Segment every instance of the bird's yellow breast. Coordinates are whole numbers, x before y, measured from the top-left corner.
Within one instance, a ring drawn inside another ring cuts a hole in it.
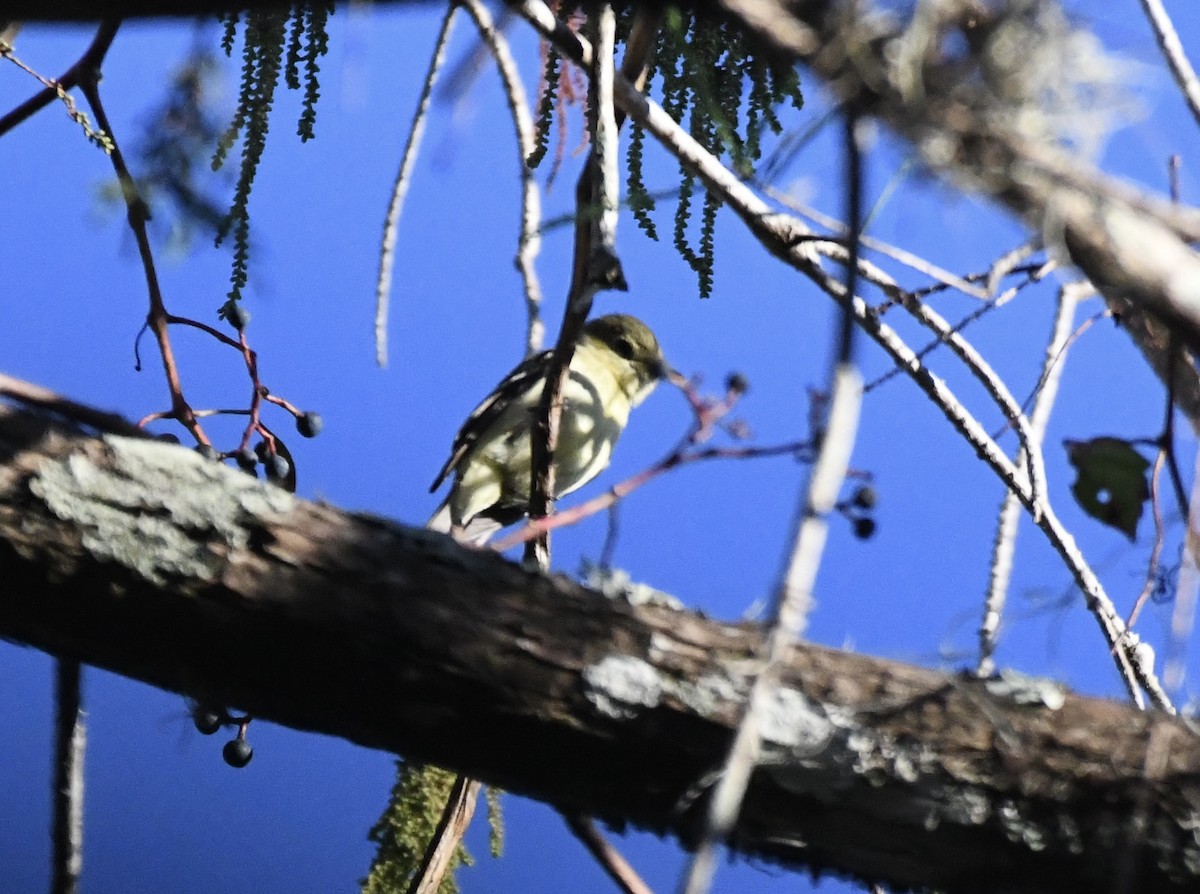
[[[613,448],[627,422],[637,382],[621,382],[596,353],[601,350],[585,341],[577,347],[564,391],[564,403],[555,458],[555,494],[558,498],[584,485],[609,465]],[[514,400],[490,425],[464,460],[452,507],[455,517],[466,520],[497,503],[513,504],[528,501],[530,491],[531,421],[541,397],[541,381]],[[588,369],[588,377],[577,372],[581,365]]]

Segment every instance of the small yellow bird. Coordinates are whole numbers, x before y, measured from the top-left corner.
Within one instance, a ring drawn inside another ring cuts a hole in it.
[[[527,511],[531,478],[531,422],[543,389],[551,351],[544,351],[521,362],[469,416],[454,439],[451,455],[429,489],[435,491],[452,471],[456,475],[449,493],[427,525],[431,530],[452,532],[471,543],[484,543],[495,531],[519,520]],[[570,363],[558,442],[554,458],[556,499],[581,487],[608,466],[615,443],[626,426],[631,409],[641,403],[668,371],[657,337],[643,322],[626,314],[610,314],[588,322]]]

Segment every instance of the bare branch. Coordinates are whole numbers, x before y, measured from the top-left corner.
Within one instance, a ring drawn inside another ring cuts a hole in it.
[[[526,162],[536,149],[535,129],[524,88],[507,40],[496,27],[489,10],[480,0],[458,0],[475,21],[481,37],[496,62],[513,122],[517,143],[521,190],[520,232],[515,262],[523,281],[527,311],[526,356],[542,350],[545,326],[541,316],[542,292],[535,262],[541,247],[541,205],[539,188],[533,171]]]
[[[582,519],[616,507],[629,494],[661,475],[677,467],[695,462],[723,459],[742,460],[786,456],[806,460],[811,452],[811,444],[805,440],[768,446],[746,446],[712,447],[696,450],[677,448],[654,464],[618,483],[605,492],[553,515],[539,519],[527,520],[525,524],[492,544],[492,548],[502,553],[515,546],[528,542],[544,532],[549,532],[578,523]]]
[[[591,819],[583,816],[565,814],[564,817],[569,828],[584,845],[609,876],[625,894],[654,894],[649,887],[617,849],[605,839]]]
[[[1164,677],[1168,685],[1175,689],[1182,687],[1186,677],[1186,650],[1194,632],[1197,606],[1200,601],[1200,508],[1200,451],[1197,451],[1194,462],[1191,499],[1187,515],[1187,530],[1182,553],[1171,620],[1169,650],[1165,664]]]
[[[1200,81],[1186,54],[1172,22],[1160,0],[1141,0],[1142,5],[1154,31],[1155,37],[1173,75],[1197,123],[1200,124]]]
[[[615,228],[605,232],[598,219],[603,216],[603,196],[615,187],[616,126],[611,94],[603,97],[600,84],[614,80],[615,47],[606,43],[605,54],[590,54],[584,66],[592,72],[589,82],[589,128],[594,144],[577,182],[575,194],[576,214],[572,272],[562,324],[546,372],[546,381],[532,425],[530,518],[535,520],[551,513],[555,490],[554,452],[557,448],[562,408],[562,396],[573,355],[596,294],[611,289],[624,291],[628,288],[615,247]],[[544,533],[526,544],[526,561],[542,569],[549,566],[549,540]],[[604,25],[606,2],[595,3],[588,24],[599,33],[608,33],[615,24]],[[569,34],[574,34],[544,7],[554,26]],[[610,171],[605,172],[606,154],[612,154]],[[607,124],[600,124],[603,117],[610,116]],[[611,221],[615,227],[615,204]],[[606,100],[610,108],[601,110]]]
[[[979,634],[980,653],[976,668],[977,676],[988,677],[995,673],[994,652],[1010,579],[1017,535],[1020,504],[1013,491],[1006,491],[999,514],[990,565],[989,585]],[[1041,452],[1041,445],[1057,393],[1073,326],[1075,312],[1081,293],[1089,288],[1078,284],[1068,284],[1059,289],[1056,312],[1039,379],[1033,408],[1029,421],[1029,448]],[[1016,465],[1023,465],[1023,457],[1018,453]]]
[[[110,140],[109,157],[115,171],[127,209],[127,220],[136,242],[146,284],[149,308],[146,323],[156,339],[171,399],[171,414],[202,444],[209,443],[184,395],[182,383],[169,336],[169,315],[165,306],[146,224],[149,217],[149,210],[129,170],[104,108],[99,90],[101,60],[96,59],[93,65],[80,73],[79,85],[98,123]],[[110,23],[114,32],[118,24]]]
[[[992,296],[987,290],[913,253],[866,234],[860,234],[860,241],[863,246],[891,258],[936,281],[976,299],[987,300]],[[794,197],[768,184],[761,184],[765,194],[796,213],[839,235],[845,237],[847,230],[846,226],[835,218],[800,202]]]
[[[846,475],[857,434],[863,395],[863,382],[852,356],[854,321],[851,309],[844,305],[836,323],[837,332],[829,376],[829,392],[820,429],[814,433],[817,455],[803,490],[791,533],[791,550],[781,570],[762,668],[754,679],[743,716],[709,806],[701,841],[689,866],[684,887],[685,894],[708,894],[715,871],[718,846],[727,839],[736,822],[754,769],[761,759],[762,730],[772,709],[772,698],[788,650],[803,636],[814,603],[813,592],[828,534],[828,516],[834,509]],[[845,182],[848,231],[845,294],[855,294],[859,269],[859,238],[862,228],[862,165],[856,115],[851,108],[845,112],[846,175]]]
[[[396,245],[399,222],[414,167],[424,133],[427,114],[434,86],[445,58],[445,54],[459,4],[452,1],[448,6],[441,24],[411,124],[385,217],[376,287],[376,301],[374,325],[377,365],[387,367],[388,338],[387,329]]]
[[[93,40],[78,61],[59,78],[55,82],[0,118],[0,137],[79,84],[84,77],[90,77],[103,61],[117,33],[118,21],[108,20],[101,23]]]
[[[1036,240],[1030,240],[1003,254],[992,263],[986,283],[987,295],[996,296],[1001,281],[1039,249],[1041,243]],[[1055,266],[1055,262],[1049,261],[1042,273],[1049,273]],[[1003,303],[1003,296],[996,298],[997,304]]]
[[[595,163],[593,167],[594,184],[592,190],[597,207],[593,213],[595,222],[593,249],[615,256],[620,187],[618,176],[618,130],[613,93],[616,23],[615,13],[610,3],[604,2],[596,5],[595,12],[596,54],[593,78],[595,111],[595,126],[593,138]]]
[[[460,774],[454,781],[442,814],[431,838],[421,865],[414,874],[408,894],[437,894],[454,855],[474,815],[482,782]]]
[[[81,663],[76,659],[62,656],[56,663],[55,697],[56,707],[53,842],[51,894],[76,894],[82,869],[84,777],[83,770],[86,747],[86,726],[81,694]]]
[[[78,403],[41,386],[0,373],[0,395],[28,406],[50,411],[65,418],[104,432],[115,433],[130,437],[150,437],[140,427],[133,424],[120,415]]]
[[[1028,473],[1032,502],[1039,506],[1046,491],[1044,460],[1036,438],[1031,434],[1029,422],[1004,381],[978,351],[939,314],[923,302],[912,300],[900,302],[913,316],[936,333],[940,341],[948,346],[982,385],[1004,414],[1007,421],[1016,430],[1022,449],[1017,467],[1023,465]]]

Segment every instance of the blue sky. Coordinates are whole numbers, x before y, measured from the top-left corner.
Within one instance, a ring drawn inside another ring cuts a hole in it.
[[[436,11],[423,8],[335,15],[315,141],[302,147],[291,135],[298,104],[293,94],[280,101],[251,205],[256,243],[247,302],[262,377],[274,392],[325,417],[325,432],[313,441],[291,438],[303,495],[421,525],[438,501],[426,491],[463,416],[520,356],[524,310],[512,258],[516,243],[515,150],[493,72],[486,67],[466,97],[437,101],[399,235],[388,370],[373,364],[372,304],[381,218],[437,22]],[[385,800],[392,776],[391,756],[258,722],[250,730],[256,760],[242,772],[221,763],[220,744],[193,731],[181,698],[92,669],[85,680],[90,719],[84,892],[198,891],[353,891],[372,854],[364,834]],[[878,535],[863,543],[835,518],[809,634],[817,642],[950,669],[970,664],[1001,485],[907,381],[897,378],[868,396],[853,465],[875,474]],[[147,305],[136,253],[122,215],[96,198],[112,170],[57,105],[0,139],[1,370],[135,418],[166,407],[164,380],[146,341],[144,372],[133,369],[133,343]],[[823,385],[831,338],[832,304],[808,282],[767,255],[724,213],[718,225],[715,295],[699,301],[694,277],[666,242],[652,243],[623,215],[619,237],[630,293],[601,295],[597,308],[635,313],[655,328],[672,364],[717,388],[728,371],[743,371],[752,386],[739,411],[763,445],[804,437],[808,388]],[[805,469],[788,459],[696,464],[658,480],[626,501],[616,563],[633,575],[716,617],[739,617],[771,594]],[[1162,392],[1123,333],[1106,323],[1093,328],[1074,349],[1047,441],[1051,497],[1123,611],[1140,588],[1152,530],[1146,518],[1137,544],[1087,519],[1071,500],[1061,438],[1155,436],[1162,421]],[[43,890],[48,874],[52,662],[42,653],[0,642],[0,856],[0,891]],[[1023,522],[999,663],[1063,679],[1087,693],[1120,697],[1121,689],[1096,628],[1073,595],[1069,576],[1035,529]],[[1129,86],[1144,110],[1109,141],[1104,165],[1161,189],[1170,152],[1183,154],[1183,198],[1197,201],[1198,130],[1172,89],[1136,5],[1073,4],[1111,46],[1141,65]],[[1026,236],[1012,220],[922,175],[910,175],[876,217],[871,232],[960,273],[979,271]],[[609,891],[610,885],[548,807],[509,797],[508,853],[500,862],[487,859],[482,822],[472,832],[480,863],[462,875],[465,891]],[[188,26],[131,24],[121,30],[105,68],[104,92],[118,138],[128,148],[194,34]],[[1034,385],[1058,282],[1053,277],[967,332],[1021,397]],[[229,254],[202,243],[186,258],[159,257],[169,310],[214,324],[227,287]],[[679,395],[662,388],[636,412],[609,471],[581,499],[667,452],[687,426],[688,410]],[[173,333],[194,406],[244,406],[248,387],[236,355],[194,332]],[[835,134],[824,132],[781,179],[829,214],[842,208]],[[19,56],[47,75],[64,71],[91,38],[83,28],[26,28],[17,42]],[[673,844],[631,833],[621,846],[657,891],[672,890],[682,858]],[[569,229],[547,232],[538,264],[553,330],[571,261]],[[555,565],[567,573],[600,551],[606,524],[601,517],[556,537]],[[795,879],[739,861],[719,873],[717,890],[796,890]],[[881,132],[869,153],[868,198],[874,202],[907,155]],[[994,430],[1000,417],[949,356],[933,365]],[[568,152],[563,173],[545,201],[547,220],[568,210],[579,157]],[[10,109],[37,85],[7,64],[0,68],[0,109]],[[1138,630],[1154,643],[1165,642],[1170,605],[1149,609]],[[784,122],[801,129],[827,106],[821,89],[805,82],[810,105]],[[516,50],[528,84],[536,71],[536,43],[515,27]],[[674,168],[661,152],[649,150],[650,186],[670,187]],[[886,357],[862,340],[859,357],[868,380],[887,370]],[[1182,37],[1200,34],[1200,12],[1173,3]],[[953,320],[974,308],[972,299],[945,297],[934,306]],[[460,22],[450,59],[459,61],[473,46],[466,21]],[[894,312],[887,318],[919,345],[926,340]],[[1180,457],[1189,471],[1195,443],[1183,432]],[[280,412],[265,421],[287,432],[291,424]],[[223,446],[233,443],[234,429],[215,428]],[[231,63],[225,84],[231,103],[236,69]],[[901,272],[904,285],[923,285],[917,273]],[[658,212],[669,233],[670,204]]]

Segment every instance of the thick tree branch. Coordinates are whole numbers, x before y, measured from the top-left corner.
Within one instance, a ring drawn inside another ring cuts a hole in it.
[[[306,502],[187,450],[148,440],[86,436],[30,411],[0,410],[0,635],[217,704],[230,705],[299,729],[320,731],[451,767],[562,808],[693,839],[715,771],[732,735],[762,641],[757,626],[723,624],[671,608],[607,598],[561,577],[532,573],[489,553],[462,549],[450,538]],[[1125,868],[1138,892],[1195,890],[1200,854],[1191,832],[1200,816],[1200,741],[1182,721],[1106,701],[1078,698],[1041,683],[1002,690],[990,683],[812,646],[796,646],[787,657],[764,736],[764,763],[755,770],[731,845],[791,865],[894,884],[970,892],[1102,890]]]

